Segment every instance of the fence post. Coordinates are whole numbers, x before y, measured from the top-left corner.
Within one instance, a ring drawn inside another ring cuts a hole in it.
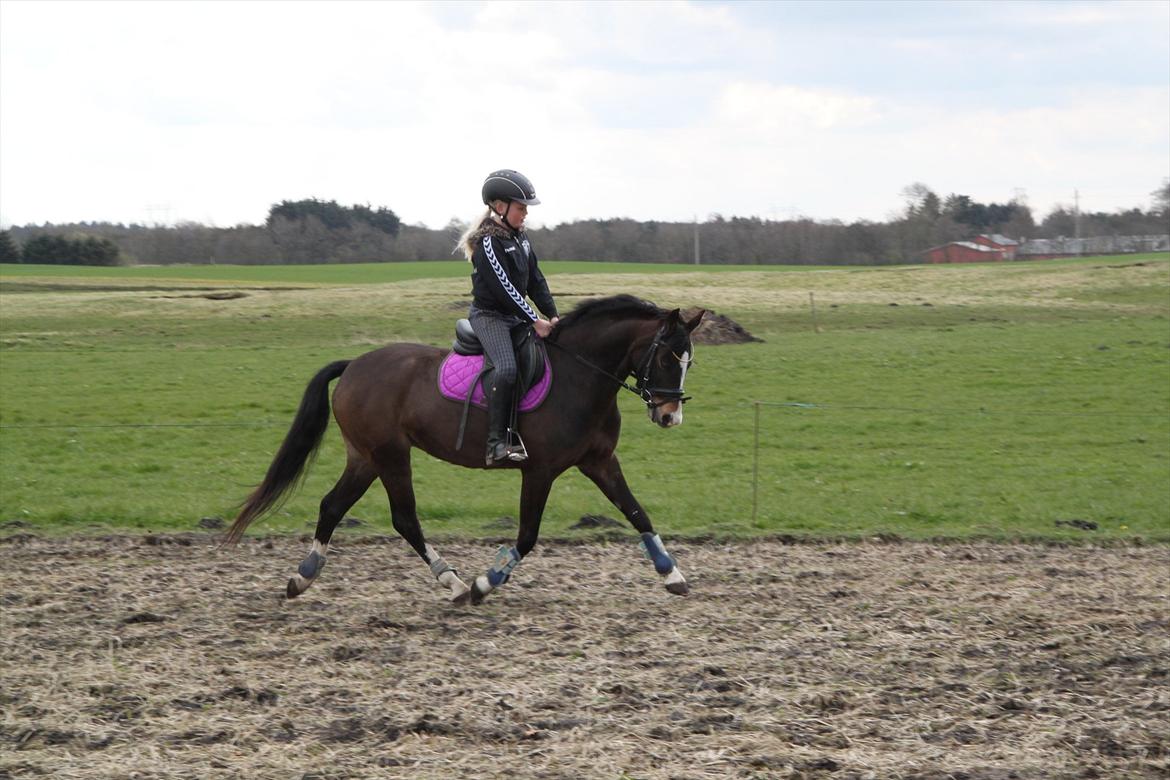
[[[758,509],[758,482],[759,460],[759,431],[761,402],[755,400],[754,405],[754,426],[753,449],[752,505],[752,512],[751,519],[753,528],[755,527]]]

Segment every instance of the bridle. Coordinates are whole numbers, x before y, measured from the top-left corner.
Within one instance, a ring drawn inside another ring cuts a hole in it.
[[[639,396],[649,409],[654,409],[667,404],[675,402],[682,404],[691,399],[681,389],[656,387],[649,384],[652,366],[659,349],[666,346],[663,328],[659,328],[652,342],[635,370],[629,372],[636,377],[635,384],[631,386],[626,380],[609,372],[554,340],[545,340],[545,344],[552,344],[573,357],[579,362],[614,381],[623,388]],[[672,351],[671,354],[683,365],[684,359]],[[684,363],[687,367],[694,362],[694,358],[688,358]],[[666,400],[654,401],[655,395]]]
[[[663,337],[663,329],[659,328],[652,343],[641,361],[636,373],[637,380],[633,388],[627,388],[638,394],[646,404],[648,408],[654,408],[673,402],[684,403],[691,398],[684,395],[682,389],[654,387],[649,385],[651,369],[659,348],[666,346]],[[672,351],[671,355],[683,364],[683,358]],[[667,400],[656,402],[651,400],[655,396],[663,397]],[[686,362],[687,367],[693,362],[693,358],[688,358]]]

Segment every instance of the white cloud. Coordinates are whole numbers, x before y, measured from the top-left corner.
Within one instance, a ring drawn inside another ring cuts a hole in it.
[[[1141,205],[1170,169],[1170,75],[1168,46],[1147,29],[1170,26],[1165,9],[1112,3],[920,6],[905,10],[914,25],[883,21],[894,6],[849,6],[877,22],[803,17],[832,14],[832,6],[628,3],[106,3],[0,3],[0,222],[189,219],[225,224],[262,221],[271,202],[309,196],[390,206],[406,220],[436,226],[477,211],[479,181],[493,167],[512,166],[531,175],[544,202],[532,219],[549,223],[596,217],[685,220],[708,214],[882,219],[900,205],[899,190],[913,180],[985,200],[1008,200],[1020,186],[1041,213],[1080,188],[1084,207],[1103,210]],[[1094,31],[1072,68],[1066,40],[1043,32],[1051,27]],[[936,52],[955,52],[956,30],[966,30],[961,71]],[[961,8],[962,24],[946,17]]]
[[[876,100],[868,97],[837,93],[831,91],[804,89],[797,86],[738,82],[727,85],[718,98],[714,122],[730,130],[789,135],[860,126],[870,123],[877,117]]]

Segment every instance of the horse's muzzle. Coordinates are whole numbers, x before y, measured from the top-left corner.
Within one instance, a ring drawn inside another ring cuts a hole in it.
[[[681,424],[683,420],[683,403],[679,400],[672,400],[648,406],[648,413],[651,420],[662,428],[670,428]]]

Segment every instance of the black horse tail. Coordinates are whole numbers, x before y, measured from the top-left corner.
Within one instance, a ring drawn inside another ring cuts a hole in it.
[[[330,410],[328,388],[330,382],[341,375],[351,361],[346,360],[332,363],[320,370],[309,382],[293,422],[264,479],[245,500],[237,517],[225,536],[224,544],[237,544],[250,523],[278,504],[289,490],[297,485],[320,444],[328,424]]]

